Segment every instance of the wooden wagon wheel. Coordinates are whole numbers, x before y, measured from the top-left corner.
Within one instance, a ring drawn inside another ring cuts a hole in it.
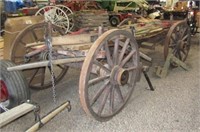
[[[68,32],[69,32],[73,29],[74,25],[73,13],[71,9],[66,6],[62,5],[56,5],[56,7],[58,7],[64,11],[67,15],[69,19],[69,28]]]
[[[24,56],[26,55],[26,54],[36,50],[37,49],[41,49],[41,47],[44,47],[45,42],[44,38],[45,30],[47,26],[47,23],[39,23],[26,27],[21,33],[17,35],[16,39],[13,42],[11,49],[11,60],[17,64],[23,64],[32,62],[36,62],[46,60],[48,60],[48,50],[44,50],[33,56],[28,58]],[[39,67],[41,68],[37,68],[23,71],[24,75],[25,75],[30,87],[34,89],[43,89],[47,88],[51,86],[50,69],[47,67]],[[55,82],[58,83],[63,77],[66,73],[68,69],[68,67],[62,65],[58,65],[54,67],[55,71]],[[63,35],[64,33],[62,29],[54,25],[52,27],[53,32],[53,36]]]
[[[35,16],[42,15],[44,15],[45,19],[45,21],[49,21],[53,24],[63,28],[65,31],[65,33],[69,33],[68,32],[70,28],[70,22],[68,17],[65,11],[58,7],[54,6],[47,6],[40,8],[35,14]]]
[[[190,44],[191,38],[190,28],[185,20],[182,21],[180,21],[172,25],[172,26],[169,30],[165,40],[164,47],[164,58],[166,59],[168,55],[169,51],[171,51],[171,53],[182,61],[184,62],[186,59],[188,55],[190,48],[191,42]],[[172,65],[176,66],[176,64],[172,63]]]
[[[79,91],[81,103],[84,110],[87,114],[91,116],[100,121],[104,121],[108,120],[122,110],[125,105],[130,97],[132,93],[136,83],[139,64],[139,60],[138,47],[136,42],[133,36],[129,32],[122,30],[113,29],[106,32],[97,39],[90,49],[88,55],[87,55],[83,64],[80,76],[79,87]]]

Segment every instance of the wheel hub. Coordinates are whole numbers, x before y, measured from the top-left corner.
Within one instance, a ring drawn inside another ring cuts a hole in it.
[[[0,96],[0,102],[2,102],[8,99],[9,95],[7,90],[7,86],[5,84],[3,80],[0,80],[0,86],[1,90],[0,93],[1,91]]]
[[[181,50],[182,49],[184,48],[184,42],[181,40],[179,40],[177,45],[177,49]]]
[[[124,85],[127,84],[127,83],[129,79],[129,72],[128,71],[124,69],[119,67],[120,66],[115,66],[112,71],[111,74],[111,78],[110,79],[112,83],[120,85]]]

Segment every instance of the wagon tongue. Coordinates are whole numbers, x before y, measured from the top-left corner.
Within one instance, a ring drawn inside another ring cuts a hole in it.
[[[0,80],[0,91],[1,89],[0,94],[0,102],[2,102],[6,100],[7,100],[9,95],[8,94],[7,88],[4,82],[5,81]]]

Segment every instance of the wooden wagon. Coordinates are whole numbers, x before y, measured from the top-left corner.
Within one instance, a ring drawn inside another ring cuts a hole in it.
[[[186,59],[190,48],[190,31],[186,21],[180,21],[170,26],[163,28],[163,23],[156,23],[152,27],[161,25],[158,29],[154,29],[147,31],[144,30],[142,34],[138,32],[137,27],[125,26],[108,30],[100,27],[95,30],[86,29],[81,34],[71,35],[64,35],[61,29],[55,26],[45,22],[36,24],[29,26],[19,33],[13,43],[9,54],[10,58],[10,61],[0,61],[1,65],[1,71],[0,75],[1,85],[1,104],[8,108],[13,107],[30,98],[30,93],[28,87],[35,89],[44,89],[52,86],[52,77],[56,84],[64,77],[67,72],[69,67],[72,67],[81,69],[79,84],[79,91],[81,104],[85,112],[89,115],[100,121],[104,121],[108,120],[121,111],[131,96],[137,81],[139,81],[141,72],[143,68],[140,62],[140,55],[137,42],[147,38],[154,37],[167,30],[168,30],[165,41],[164,52],[165,59],[167,57],[169,49],[172,49],[172,53],[178,58],[183,61]]]

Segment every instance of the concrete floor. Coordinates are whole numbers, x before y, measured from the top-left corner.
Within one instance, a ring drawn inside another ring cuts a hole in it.
[[[199,41],[200,35],[198,34],[192,38],[192,46],[186,62],[190,68],[188,72],[180,68],[172,69],[166,78],[161,79],[155,76],[154,70],[154,66],[159,63],[163,59],[160,55],[162,52],[161,46],[156,47],[155,51],[147,51],[148,54],[154,57],[153,65],[148,73],[155,88],[154,92],[147,90],[148,86],[143,75],[126,107],[120,113],[110,120],[106,122],[98,122],[86,115],[80,104],[78,92],[78,83],[80,71],[72,69],[67,74],[60,84],[56,85],[57,99],[57,104],[55,105],[52,100],[52,92],[50,88],[42,91],[32,91],[32,100],[38,103],[41,107],[41,115],[43,116],[60,104],[67,100],[71,101],[72,108],[71,113],[65,110],[59,114],[53,119],[39,130],[41,132],[46,132],[55,131],[62,132],[66,131],[73,132],[113,132],[117,131],[122,132],[147,132],[169,132],[173,131],[176,132],[196,132],[200,131],[200,65],[200,48]],[[24,131],[34,124],[34,118],[33,113],[29,113],[29,114],[2,128],[0,131],[5,132],[13,132],[11,131],[19,132]]]

